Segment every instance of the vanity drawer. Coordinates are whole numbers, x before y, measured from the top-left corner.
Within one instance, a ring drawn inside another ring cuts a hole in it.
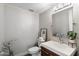
[[[44,56],[49,56],[49,55],[46,51],[42,50],[41,51],[41,55]]]
[[[49,50],[48,49],[41,46],[41,55],[44,56],[59,56],[59,55]]]

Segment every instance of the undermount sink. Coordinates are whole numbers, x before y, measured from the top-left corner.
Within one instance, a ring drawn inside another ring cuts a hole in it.
[[[61,43],[54,41],[49,41],[44,43],[43,43],[39,46],[42,46],[48,49],[53,52],[54,52],[59,55],[64,56],[69,56],[74,55],[75,51],[76,53],[76,48],[73,48],[67,45],[68,44]]]

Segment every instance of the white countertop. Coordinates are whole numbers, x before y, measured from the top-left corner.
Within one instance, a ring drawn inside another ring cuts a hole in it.
[[[57,41],[49,41],[44,43],[43,43],[39,46],[42,46],[50,50],[51,51],[52,51],[61,56],[73,56],[76,51],[76,48],[73,48],[65,44],[56,42]]]

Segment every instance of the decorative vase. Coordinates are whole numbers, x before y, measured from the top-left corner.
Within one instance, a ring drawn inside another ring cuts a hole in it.
[[[72,43],[76,43],[76,42],[75,38],[74,40],[69,39],[69,42]]]

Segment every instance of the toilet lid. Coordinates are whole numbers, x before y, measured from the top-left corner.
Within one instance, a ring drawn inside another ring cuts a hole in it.
[[[39,49],[39,47],[33,47],[28,50],[30,51],[38,51]]]

